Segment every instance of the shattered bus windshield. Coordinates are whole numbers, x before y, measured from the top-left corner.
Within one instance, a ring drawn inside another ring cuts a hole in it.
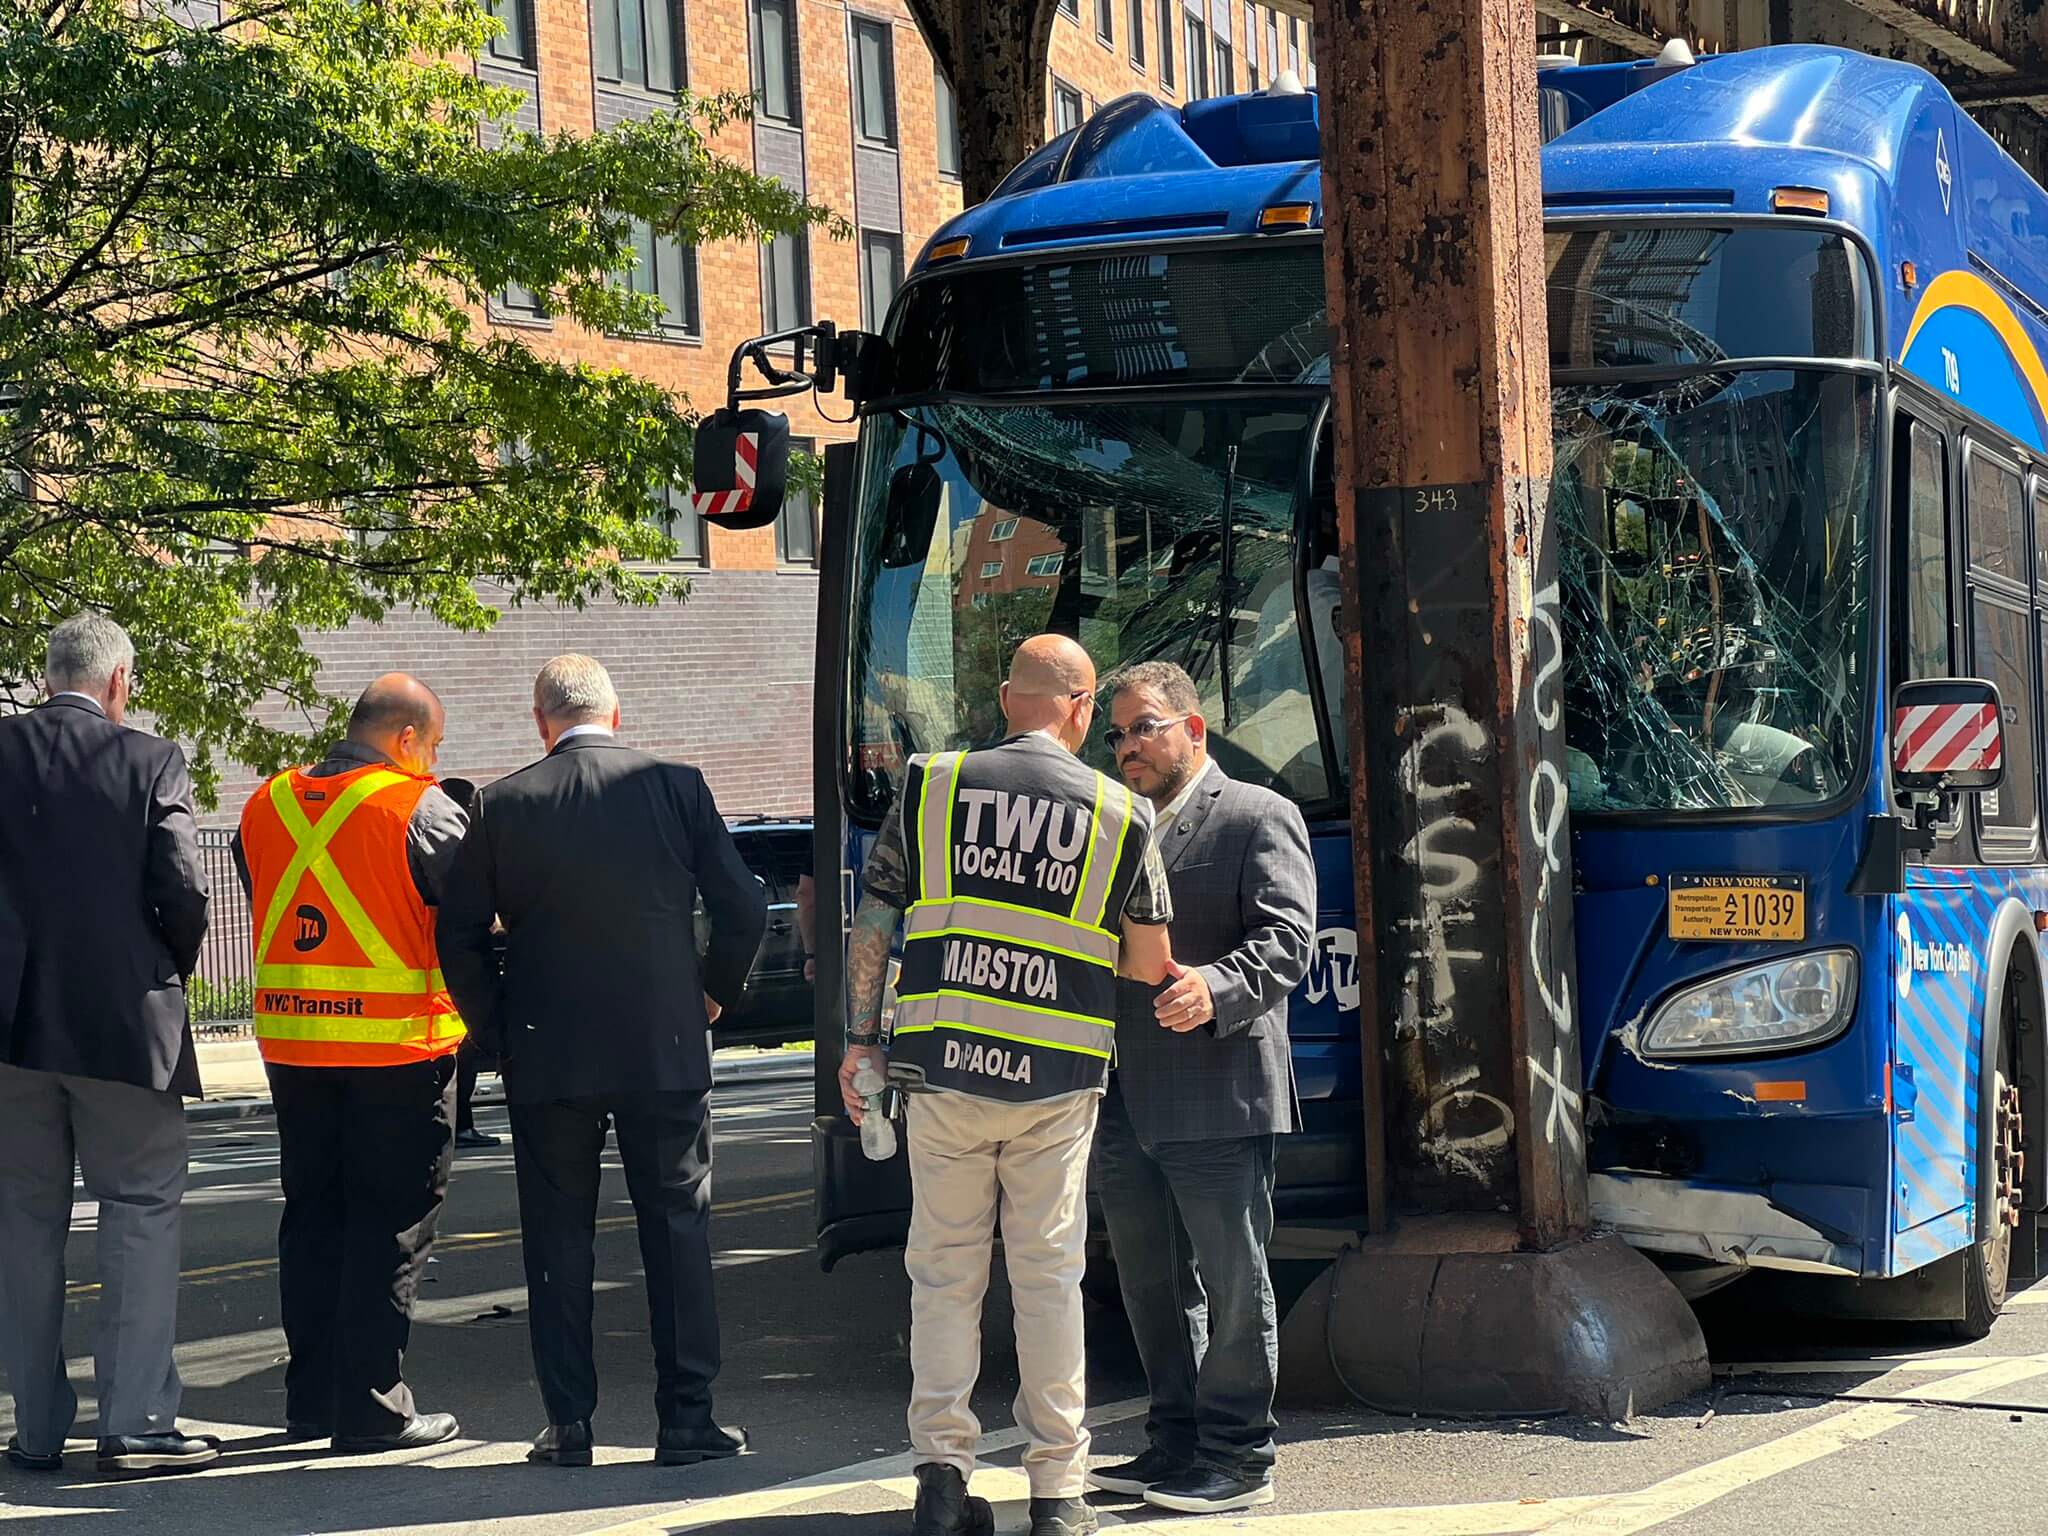
[[[1559,518],[1570,797],[1574,811],[1672,811],[1818,804],[1843,792],[1856,772],[1866,690],[1872,500],[1871,447],[1878,381],[1866,374],[1782,369],[1705,374],[1650,384],[1560,385],[1554,392],[1556,454],[1551,506]]]

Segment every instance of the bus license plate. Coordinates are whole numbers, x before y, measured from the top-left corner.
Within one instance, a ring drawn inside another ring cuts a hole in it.
[[[1668,928],[1673,940],[1718,942],[1797,941],[1806,938],[1806,885],[1804,877],[1791,875],[1739,876],[1675,874],[1668,879]]]

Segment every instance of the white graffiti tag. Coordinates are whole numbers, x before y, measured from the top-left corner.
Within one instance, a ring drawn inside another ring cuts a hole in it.
[[[1540,1089],[1548,1089],[1549,1103],[1543,1117],[1544,1135],[1553,1148],[1561,1138],[1576,1152],[1583,1146],[1581,1092],[1567,1084],[1567,1049],[1574,1049],[1575,1027],[1569,977],[1546,941],[1545,923],[1553,899],[1568,900],[1570,893],[1555,889],[1564,867],[1567,808],[1567,786],[1553,762],[1540,760],[1530,781],[1527,801],[1526,846],[1542,860],[1536,893],[1528,921],[1527,962],[1549,1025],[1549,1067],[1542,1064],[1543,1041],[1535,1041],[1528,1062],[1532,1105],[1541,1101]],[[1557,618],[1559,587],[1553,582],[1534,597],[1530,618],[1531,652],[1536,664],[1530,684],[1532,714],[1539,731],[1554,732],[1561,723],[1561,696],[1555,682],[1561,671],[1561,638]],[[1539,634],[1546,637],[1548,655],[1536,641]]]

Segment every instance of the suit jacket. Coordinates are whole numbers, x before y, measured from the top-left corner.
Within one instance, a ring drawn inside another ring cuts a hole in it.
[[[578,736],[559,743],[550,755],[481,790],[438,908],[437,939],[444,974],[479,1048],[499,1056],[509,1099],[518,1102],[711,1086],[707,992],[724,1007],[739,1003],[767,922],[765,889],[743,862],[699,770],[655,759],[604,736]],[[693,915],[700,892],[711,924],[707,959],[698,957]],[[504,925],[502,975],[498,969],[491,932],[494,917]]]
[[[1120,981],[1115,1076],[1139,1139],[1149,1143],[1243,1137],[1299,1129],[1287,1023],[1287,1000],[1308,969],[1313,939],[1316,887],[1307,829],[1298,808],[1270,790],[1231,780],[1213,760],[1191,799],[1170,823],[1162,817],[1157,833],[1173,899],[1172,950],[1176,962],[1201,971],[1214,996],[1216,1018],[1195,1031],[1177,1034],[1160,1026],[1152,1007],[1157,989]]]
[[[201,1092],[183,984],[198,963],[210,892],[198,858],[190,779],[183,753],[174,742],[115,724],[85,699],[60,697],[27,714],[0,722],[0,951],[0,1061],[19,1067],[137,1085],[196,1097]]]

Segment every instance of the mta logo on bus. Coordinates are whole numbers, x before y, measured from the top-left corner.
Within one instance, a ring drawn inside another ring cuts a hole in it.
[[[1359,1008],[1360,988],[1357,933],[1354,928],[1324,928],[1316,933],[1312,946],[1309,969],[1304,980],[1304,989],[1310,1002],[1318,1002],[1333,996],[1338,1012],[1354,1012]]]
[[[1896,932],[1899,949],[1895,977],[1898,994],[1902,999],[1911,995],[1914,973],[1931,973],[1966,977],[1973,974],[1975,967],[1974,957],[1966,946],[1952,942],[1918,943],[1915,938],[1909,915],[1902,912],[1897,919]]]

